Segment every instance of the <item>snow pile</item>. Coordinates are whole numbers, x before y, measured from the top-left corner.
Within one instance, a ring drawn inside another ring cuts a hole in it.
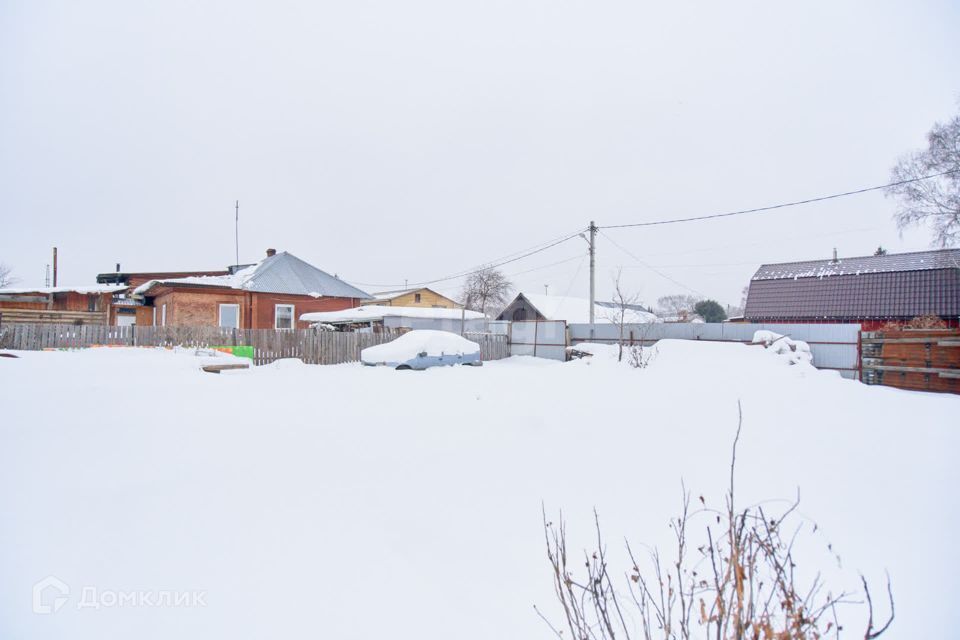
[[[813,357],[810,347],[805,341],[795,340],[783,335],[767,330],[757,330],[753,336],[752,344],[762,344],[769,351],[780,356],[791,365],[813,365]]]
[[[363,349],[361,353],[361,361],[366,364],[394,364],[407,361],[423,353],[429,356],[478,354],[480,350],[479,345],[456,334],[444,331],[432,330],[413,330],[390,342]]]

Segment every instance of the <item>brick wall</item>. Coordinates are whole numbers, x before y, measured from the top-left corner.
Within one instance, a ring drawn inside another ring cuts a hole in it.
[[[277,304],[294,304],[294,317],[298,318],[303,313],[318,311],[335,311],[358,306],[359,300],[351,298],[332,298],[260,293],[250,293],[225,289],[178,289],[166,289],[154,298],[153,304],[156,309],[157,325],[161,324],[162,306],[167,304],[166,321],[167,326],[217,326],[219,322],[219,304],[238,304],[240,308],[240,328],[271,329],[275,326],[275,308]],[[296,328],[308,328],[309,324],[297,320]]]
[[[166,321],[167,326],[217,326],[219,322],[219,304],[240,304],[240,319],[241,327],[246,327],[245,308],[244,300],[247,294],[225,290],[194,291],[176,290],[165,293],[154,298],[154,305],[157,310],[157,325],[161,324],[163,304],[167,304]]]
[[[309,328],[309,323],[299,321],[299,317],[304,313],[323,311],[336,311],[351,308],[359,305],[359,300],[351,298],[333,298],[327,297],[315,298],[307,296],[300,296],[276,294],[257,293],[253,295],[253,312],[254,324],[252,328],[275,328],[275,304],[294,304],[294,316],[297,320],[296,328]]]

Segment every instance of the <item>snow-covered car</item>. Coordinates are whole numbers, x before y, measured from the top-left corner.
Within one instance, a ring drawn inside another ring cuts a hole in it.
[[[361,353],[361,360],[364,365],[393,367],[399,370],[421,370],[438,366],[465,365],[478,366],[482,364],[479,345],[456,334],[437,330],[413,330],[390,342],[366,348]]]

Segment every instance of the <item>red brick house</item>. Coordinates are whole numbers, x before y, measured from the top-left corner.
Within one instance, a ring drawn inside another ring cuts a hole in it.
[[[920,316],[938,316],[950,327],[960,326],[960,249],[945,249],[931,251],[762,265],[751,279],[744,314],[746,322],[773,323],[861,323],[864,331],[874,331],[889,322],[906,322]]]
[[[286,252],[278,253],[271,249],[263,260],[253,265],[236,267],[225,273],[149,279],[133,291],[133,298],[143,300],[137,316],[138,324],[189,326],[217,326],[239,328],[307,328],[309,324],[296,320],[304,313],[318,311],[334,311],[351,308],[370,298],[369,294],[321,270]],[[125,274],[131,279],[143,274]]]

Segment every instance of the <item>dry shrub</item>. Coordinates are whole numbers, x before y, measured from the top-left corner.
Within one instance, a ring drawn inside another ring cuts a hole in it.
[[[656,549],[650,553],[649,571],[626,543],[631,564],[623,579],[624,589],[611,576],[598,517],[595,512],[596,548],[585,553],[581,564],[569,556],[564,522],[555,525],[544,516],[546,547],[552,570],[555,594],[563,611],[564,625],[554,625],[537,609],[557,637],[578,640],[644,639],[683,640],[696,637],[714,640],[817,640],[830,636],[839,638],[842,629],[837,612],[841,605],[867,605],[869,617],[863,638],[871,640],[886,631],[893,619],[893,598],[888,577],[889,619],[880,627],[874,624],[873,604],[866,580],[861,577],[866,602],[851,600],[854,594],[830,592],[818,573],[810,585],[800,586],[793,549],[801,529],[792,525],[800,498],[780,514],[770,514],[760,505],[738,509],[734,499],[734,474],[739,427],[733,448],[728,492],[723,510],[709,509],[702,495],[695,510],[691,510],[691,494],[683,489],[682,511],[670,524],[676,540],[676,555],[665,562]],[[705,541],[695,548],[690,539],[689,526],[706,521]]]

